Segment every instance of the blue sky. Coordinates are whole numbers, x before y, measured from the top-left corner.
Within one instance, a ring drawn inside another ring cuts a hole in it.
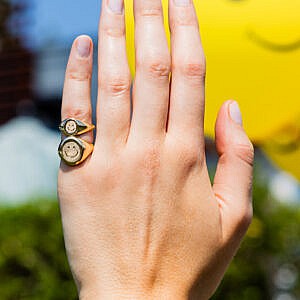
[[[28,30],[30,48],[38,48],[46,44],[54,42],[62,45],[67,43],[76,36],[80,34],[88,34],[95,37],[97,33],[98,19],[99,19],[101,4],[101,0],[28,0],[32,7],[28,11]]]

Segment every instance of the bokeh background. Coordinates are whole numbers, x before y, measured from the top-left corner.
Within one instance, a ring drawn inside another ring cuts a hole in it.
[[[73,1],[69,0],[0,0],[0,171],[0,299],[77,299],[76,290],[68,266],[64,249],[60,218],[56,194],[56,175],[59,162],[57,155],[57,147],[60,137],[56,128],[60,121],[60,106],[64,72],[70,47],[74,38],[80,34],[89,34],[97,45],[97,30],[101,4],[100,0]],[[258,300],[262,299],[283,300],[300,300],[300,186],[297,178],[299,173],[300,129],[300,121],[294,119],[274,129],[274,140],[265,144],[261,141],[253,141],[256,147],[254,194],[254,219],[240,250],[236,256],[214,298],[229,300]],[[207,138],[207,159],[212,179],[217,160],[213,139]],[[300,113],[299,87],[295,87],[294,104],[290,109]],[[282,165],[272,156],[279,148],[285,160]],[[96,102],[96,87],[97,77],[95,72],[93,83],[93,104]],[[291,26],[297,36],[299,36],[299,28]],[[296,42],[294,51],[300,51]],[[238,5],[243,5],[241,1],[234,1]],[[246,118],[257,118],[254,114]],[[242,110],[247,110],[247,106],[243,105]],[[278,115],[274,115],[274,120],[278,119]],[[294,61],[300,65],[300,61]]]

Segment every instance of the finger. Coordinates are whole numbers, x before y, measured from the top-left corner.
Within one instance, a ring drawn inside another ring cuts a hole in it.
[[[165,134],[169,101],[169,85],[170,63],[170,55],[164,28],[162,6],[160,0],[134,0],[135,26],[136,69],[136,75],[133,90],[133,114],[131,130],[132,135],[144,138],[149,136]]]
[[[193,4],[191,0],[169,0],[169,14],[171,38],[172,62],[172,76],[169,119],[168,128],[168,132],[186,136],[190,135],[194,139],[196,138],[204,144],[203,131],[204,105],[205,69],[205,59],[200,37],[197,16]]]
[[[214,181],[213,189],[220,206],[222,221],[223,233],[225,241],[229,240],[234,236],[236,241],[241,241],[237,237],[238,235],[241,239],[250,223],[252,215],[252,179],[254,152],[253,147],[242,126],[242,122],[241,115],[238,104],[234,101],[227,101],[222,107],[219,113],[216,124],[216,145],[219,156],[219,160]]]
[[[102,11],[99,28],[99,89],[97,113],[98,117],[97,144],[101,143],[101,147],[107,148],[109,151],[119,145],[124,145],[127,139],[130,123],[130,93],[131,77],[126,54],[125,27],[124,8],[123,0],[110,0],[102,2]]]
[[[91,39],[87,36],[79,36],[74,42],[71,51],[66,71],[62,103],[61,115],[63,120],[67,118],[73,118],[92,124],[91,92],[92,65],[93,65],[92,59],[93,44]],[[93,143],[93,132],[85,133],[83,137],[88,142]]]

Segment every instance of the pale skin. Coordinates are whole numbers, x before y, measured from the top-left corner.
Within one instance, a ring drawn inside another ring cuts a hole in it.
[[[132,119],[130,92],[131,78],[126,56],[124,15],[123,4],[120,0],[103,1],[99,32],[99,74],[97,116],[97,129],[94,152],[85,162],[78,166],[71,167],[61,164],[58,181],[58,193],[60,202],[66,248],[70,266],[78,288],[80,299],[208,299],[215,292],[252,219],[251,189],[252,179],[253,147],[242,126],[241,116],[236,101],[226,101],[221,108],[216,123],[216,144],[219,161],[213,184],[209,180],[204,151],[205,145],[203,127],[205,91],[205,58],[201,43],[197,18],[192,3],[181,1],[180,6],[173,0],[169,0],[169,10],[171,38],[171,54],[169,51],[164,31],[161,4],[159,0],[134,0],[135,21],[136,71],[132,96]],[[82,36],[75,40],[67,67],[62,107],[62,119],[73,118],[92,123],[92,112],[90,94],[93,46],[90,37]],[[93,143],[93,133],[87,133],[79,137]]]

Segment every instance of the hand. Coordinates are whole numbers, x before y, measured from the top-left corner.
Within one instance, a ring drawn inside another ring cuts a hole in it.
[[[200,39],[197,19],[193,5],[187,0],[170,0],[169,6],[172,56],[169,52],[164,30],[161,3],[157,0],[135,0],[136,76],[133,87],[132,120],[130,94],[131,78],[126,56],[123,3],[119,0],[103,1],[99,33],[99,87],[97,113],[97,134],[93,154],[82,164],[76,167],[68,167],[62,163],[59,174],[58,191],[61,208],[65,241],[69,262],[82,299],[185,299],[189,298],[207,299],[213,294],[238,247],[252,217],[251,195],[253,148],[243,129],[238,104],[233,101],[226,102],[221,108],[216,124],[216,145],[220,158],[213,186],[210,182],[205,159],[203,124],[204,113],[205,61]],[[92,70],[92,42],[87,36],[81,36],[74,43],[67,68],[62,107],[62,119],[72,117],[91,123],[92,111],[90,100],[90,85]],[[80,137],[89,142],[94,141],[91,133]]]

